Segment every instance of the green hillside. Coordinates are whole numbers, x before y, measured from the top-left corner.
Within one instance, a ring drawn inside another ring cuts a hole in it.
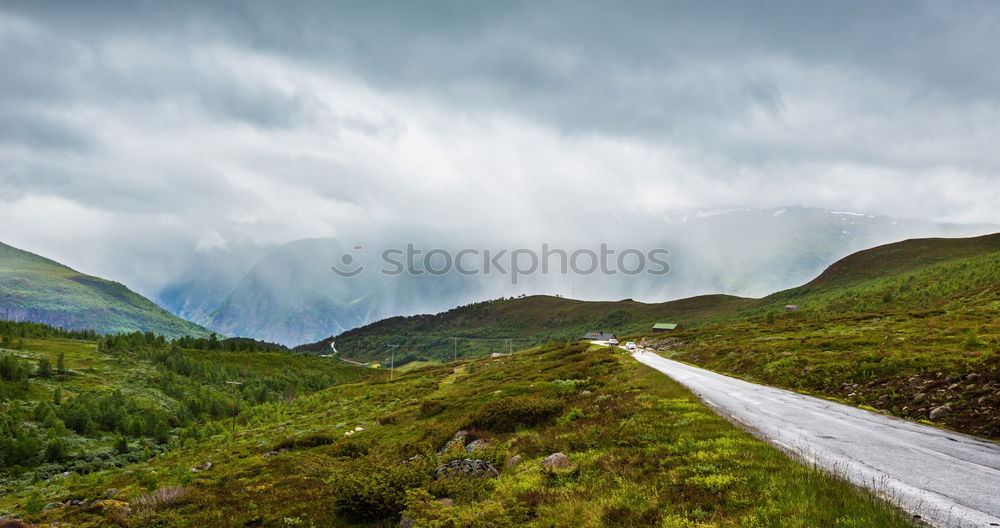
[[[238,339],[219,341],[213,338],[181,338],[171,343],[158,335],[137,333],[100,337],[85,332],[65,331],[39,324],[0,321],[0,495],[66,471],[84,474],[147,459],[177,444],[223,428],[223,424],[211,425],[218,420],[268,402],[277,402],[339,383],[373,375],[374,371],[335,363],[310,355],[294,354],[280,346]]]
[[[169,337],[208,335],[211,331],[177,317],[119,283],[83,274],[49,259],[0,243],[0,319],[39,322],[68,329],[90,329],[103,334],[123,333],[137,331],[152,332]]]
[[[420,369],[388,379],[384,372],[368,369],[368,377],[283,399],[241,404],[238,416],[175,430],[153,449],[129,442],[125,454],[113,452],[113,445],[92,452],[98,462],[107,451],[106,465],[92,471],[78,470],[50,479],[21,480],[0,493],[0,513],[44,525],[148,527],[393,527],[397,526],[542,527],[664,526],[681,527],[912,526],[891,504],[824,473],[801,465],[719,417],[678,384],[608,348],[560,344],[522,351],[500,361],[486,359]],[[29,342],[29,349],[62,346],[73,350],[72,371],[100,368],[112,384],[137,368],[148,368],[144,355],[157,353],[156,343],[136,345],[133,352],[105,352],[64,340]],[[245,359],[270,353],[257,352],[217,360],[216,353],[198,356],[208,370],[229,365],[253,374]],[[327,360],[294,355],[295,369],[345,369]],[[540,461],[557,452],[566,455],[562,466],[547,468]],[[444,474],[441,468],[449,463],[480,472]],[[58,424],[30,419],[31,428],[53,430]],[[79,380],[55,379],[46,382],[46,390]],[[150,394],[151,386],[134,394],[138,398]],[[56,407],[73,406],[78,395]],[[279,364],[278,355],[263,363]]]
[[[549,296],[533,296],[489,301],[462,306],[436,315],[420,315],[385,319],[309,345],[300,346],[299,350],[315,352],[329,350],[329,343],[335,339],[338,351],[347,356],[360,359],[383,359],[390,345],[400,345],[399,351],[405,359],[428,358],[437,360],[480,355],[494,351],[507,351],[509,345],[517,349],[553,341],[575,340],[588,331],[639,332],[649,328],[656,320],[691,324],[726,314],[750,305],[754,301],[726,295],[707,295],[663,303],[650,304],[627,300],[611,302],[589,302]]]
[[[994,288],[999,284],[996,261],[1000,250],[1000,234],[961,239],[914,239],[857,252],[833,264],[817,278],[804,285],[754,300],[726,295],[706,295],[662,303],[642,303],[634,301],[592,302],[545,296],[534,296],[487,301],[459,307],[439,314],[388,318],[297,349],[316,352],[328,350],[330,342],[335,340],[338,351],[349,357],[368,360],[384,359],[390,345],[399,345],[397,351],[405,359],[447,359],[453,356],[473,356],[494,351],[506,351],[508,338],[514,347],[577,339],[586,331],[603,331],[626,335],[647,333],[654,322],[673,322],[692,329],[724,322],[739,322],[782,310],[787,303],[799,305],[799,314],[879,312],[889,307],[895,310],[921,311],[954,298],[964,298]]]
[[[1000,440],[1000,234],[967,239],[931,239],[906,241],[869,250],[848,257],[830,267],[822,276],[804,286],[763,298],[758,305],[729,319],[675,332],[668,338],[647,336],[646,342],[669,356],[746,379],[837,399],[913,420],[929,421],[962,432]],[[798,311],[784,311],[785,304],[798,304]]]
[[[329,350],[329,342],[335,339],[338,352],[350,358],[383,361],[394,344],[397,366],[412,361],[443,361],[455,355],[472,357],[553,341],[577,340],[586,330],[609,331],[630,339],[642,340],[688,362],[748,379],[872,407],[912,420],[930,420],[935,409],[933,421],[949,428],[995,439],[1000,437],[1000,234],[964,239],[917,239],[876,247],[843,258],[807,284],[755,300],[726,296],[704,296],[658,304],[629,301],[589,302],[542,296],[497,300],[460,307],[440,314],[390,318],[302,348],[311,351]],[[648,333],[655,321],[679,322],[682,328],[666,337]],[[789,303],[799,307],[794,311],[784,311]]]

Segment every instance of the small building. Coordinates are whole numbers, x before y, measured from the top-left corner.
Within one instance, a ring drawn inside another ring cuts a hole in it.
[[[613,333],[597,332],[588,332],[581,338],[585,340],[600,341],[609,341],[617,338]]]
[[[619,341],[615,338],[611,338],[608,342],[609,345],[613,347],[617,346],[619,345]]]
[[[791,311],[796,311],[799,309],[798,305],[787,305],[786,304],[785,309],[786,312]]]
[[[653,332],[656,333],[672,331],[678,327],[678,323],[655,323],[652,328]]]
[[[495,352],[490,355],[490,358],[501,358],[510,356],[512,354],[505,353]]]

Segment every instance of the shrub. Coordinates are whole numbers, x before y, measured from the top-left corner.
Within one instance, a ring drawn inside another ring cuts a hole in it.
[[[378,416],[376,420],[379,425],[390,425],[399,423],[405,417],[406,413],[404,408],[404,410],[398,410],[394,412],[388,413]]]
[[[407,508],[405,516],[414,520],[413,526],[433,526],[437,527],[456,526],[471,528],[511,528],[525,525],[529,518],[527,509],[516,503],[507,503],[496,500],[486,500],[478,502],[472,507],[445,507],[433,498],[435,497],[423,489],[415,489],[407,492]]]
[[[352,458],[358,458],[369,454],[371,448],[371,444],[368,440],[354,439],[347,439],[336,443],[331,450],[331,455],[335,457]]]
[[[334,437],[325,433],[308,433],[300,436],[286,438],[274,446],[274,450],[302,448],[317,447],[317,446],[333,444],[336,441]]]
[[[426,400],[420,403],[419,416],[422,418],[427,418],[441,413],[445,408],[440,401],[434,400]]]
[[[541,424],[557,416],[563,408],[563,403],[557,400],[532,396],[515,396],[489,402],[473,412],[469,422],[471,426],[498,433],[510,432],[522,427],[529,427]]]
[[[419,487],[428,481],[429,477],[424,467],[404,464],[376,463],[370,457],[357,463],[340,466],[331,479],[334,510],[340,515],[353,522],[371,522],[397,517],[406,507],[406,491]]]

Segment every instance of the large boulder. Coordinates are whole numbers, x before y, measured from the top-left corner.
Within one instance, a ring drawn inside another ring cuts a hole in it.
[[[929,414],[929,418],[932,420],[935,420],[946,417],[951,414],[952,410],[950,404],[946,404],[939,407],[932,409]]]
[[[462,459],[455,460],[439,466],[434,470],[434,478],[437,480],[448,478],[460,477],[465,478],[490,478],[500,476],[498,471],[489,461],[474,459]]]
[[[561,452],[557,452],[550,455],[541,461],[542,466],[552,469],[564,469],[570,467],[571,463],[567,456]]]

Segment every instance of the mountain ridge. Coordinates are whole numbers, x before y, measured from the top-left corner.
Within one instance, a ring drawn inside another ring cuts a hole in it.
[[[0,317],[7,320],[38,322],[73,330],[87,329],[106,334],[138,331],[158,333],[168,337],[199,336],[210,335],[211,331],[176,316],[120,283],[81,273],[57,261],[0,242]]]
[[[802,285],[758,298],[748,298],[721,294],[697,296],[660,303],[642,303],[629,299],[621,301],[584,301],[542,295],[491,300],[458,307],[440,313],[388,318],[312,343],[299,346],[297,350],[316,352],[326,349],[336,340],[338,349],[351,356],[366,359],[381,357],[389,345],[400,345],[418,355],[446,360],[453,339],[521,339],[519,333],[530,336],[535,344],[547,341],[573,339],[587,331],[614,331],[620,334],[648,334],[654,322],[673,322],[685,325],[699,325],[737,318],[759,317],[769,311],[783,310],[785,303],[799,302],[805,308],[822,309],[836,304],[828,298],[828,286],[842,288],[904,273],[914,267],[912,256],[923,254],[926,267],[1000,251],[1000,233],[977,237],[909,239],[856,252],[830,265],[814,279]],[[462,345],[466,355],[481,353],[489,348]],[[837,298],[837,309],[845,309],[841,300]]]

